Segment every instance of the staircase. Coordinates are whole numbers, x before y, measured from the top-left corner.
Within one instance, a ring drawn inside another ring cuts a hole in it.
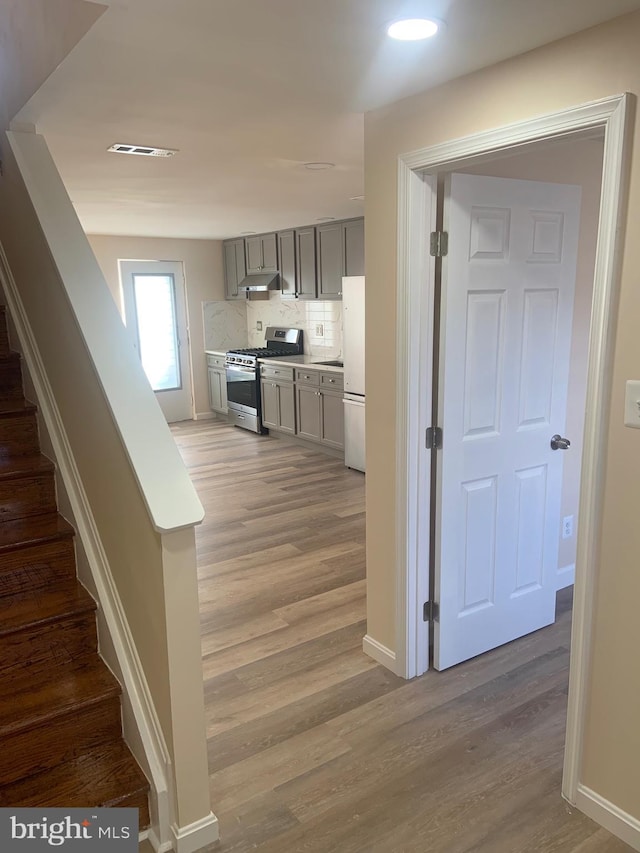
[[[0,305],[0,807],[138,807],[141,829],[149,825],[148,782],[122,739],[120,686],[98,655],[94,600],[77,580],[72,528],[57,512],[53,464],[40,453],[35,406],[24,399],[19,354],[10,352],[4,308]]]

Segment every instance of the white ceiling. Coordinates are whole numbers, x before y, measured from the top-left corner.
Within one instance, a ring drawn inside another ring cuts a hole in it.
[[[178,237],[219,238],[313,223],[320,217],[344,218],[363,214],[363,204],[349,198],[363,194],[363,112],[407,96],[640,7],[640,0],[445,0],[106,0],[109,9],[15,119],[33,124],[44,134],[87,233]],[[418,3],[447,23],[435,40],[419,43],[392,42],[385,36],[385,24]],[[173,158],[157,159],[106,153],[114,142],[180,149]],[[311,172],[302,167],[308,161],[328,161],[337,164],[331,171]]]

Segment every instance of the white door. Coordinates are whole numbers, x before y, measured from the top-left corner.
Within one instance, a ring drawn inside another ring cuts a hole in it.
[[[435,596],[441,608],[434,629],[434,665],[441,670],[554,622],[563,450],[551,450],[551,437],[564,431],[580,206],[580,187],[468,175],[451,175],[445,189],[445,230],[449,235],[449,254],[443,259],[439,397],[439,422],[443,429],[443,446],[437,466]]]
[[[177,262],[145,261],[119,261],[123,297],[124,319],[147,376],[165,417],[169,423],[190,419],[193,412],[184,280],[182,264]]]

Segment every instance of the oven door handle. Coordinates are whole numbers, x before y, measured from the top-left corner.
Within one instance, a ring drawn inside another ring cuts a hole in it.
[[[247,374],[250,375],[255,375],[257,370],[253,367],[249,367],[240,365],[232,364],[226,364],[226,370],[228,371]]]

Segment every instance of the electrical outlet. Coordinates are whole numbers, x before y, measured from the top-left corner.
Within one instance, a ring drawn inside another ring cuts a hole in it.
[[[262,321],[257,321],[256,324],[256,330],[258,331],[262,331],[263,327],[263,325]]]
[[[573,535],[573,523],[574,519],[573,515],[563,517],[562,528],[562,539],[570,539]]]
[[[316,324],[315,329],[315,331],[316,337],[324,337],[324,328],[323,324]]]

